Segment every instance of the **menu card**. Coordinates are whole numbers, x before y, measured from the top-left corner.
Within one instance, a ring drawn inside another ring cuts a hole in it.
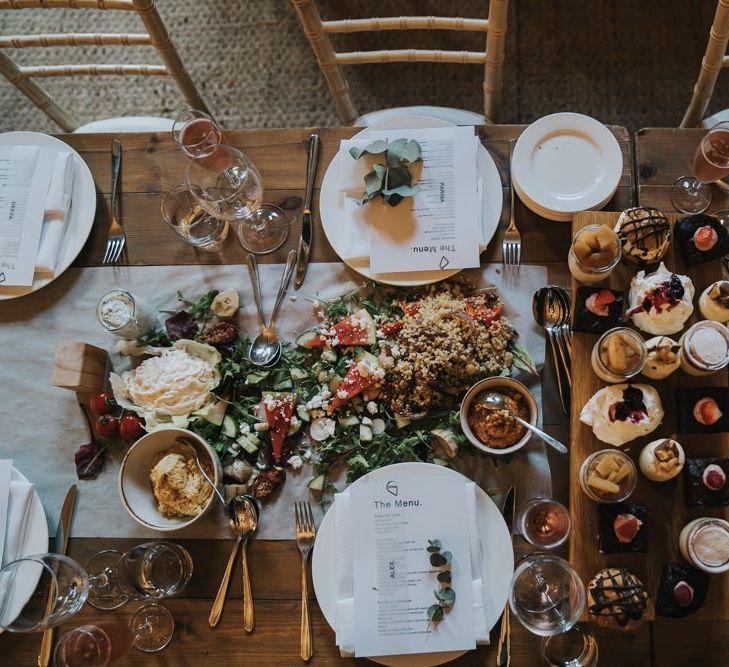
[[[474,268],[479,266],[479,246],[482,242],[479,197],[477,190],[477,158],[478,140],[471,127],[449,127],[405,130],[369,131],[366,139],[343,141],[344,160],[353,161],[347,150],[353,146],[364,147],[376,139],[414,138],[421,144],[423,161],[409,167],[420,190],[414,197],[406,197],[396,206],[391,206],[377,197],[360,207],[359,215],[366,219],[369,237],[365,243],[368,247],[370,268],[373,273],[386,273]],[[369,170],[372,162],[363,157],[358,161]],[[358,166],[353,173],[359,173],[362,168]],[[359,177],[358,186],[364,182]]]
[[[470,548],[467,514],[467,486],[462,479],[426,476],[420,477],[402,476],[387,480],[363,478],[350,489],[353,526],[354,580],[354,656],[390,655],[474,649],[476,645]],[[439,569],[430,565],[430,555],[426,550],[429,540],[440,540],[443,550],[452,553],[452,587],[457,596],[453,607],[439,624],[429,623],[427,610],[436,600],[435,591],[441,589],[437,577]]]
[[[0,564],[3,563],[3,554],[5,538],[7,526],[9,499],[10,485],[12,473],[12,460],[4,459],[0,461]]]
[[[41,151],[37,146],[8,146],[0,146],[0,285],[15,286],[32,286],[41,233],[46,199],[54,160],[40,159]]]

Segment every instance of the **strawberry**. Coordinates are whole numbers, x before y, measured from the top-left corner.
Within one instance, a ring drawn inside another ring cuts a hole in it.
[[[693,408],[693,415],[697,422],[706,426],[710,426],[719,421],[723,415],[716,401],[712,398],[706,397],[698,401]]]
[[[586,309],[598,316],[607,316],[609,312],[609,305],[616,301],[617,296],[610,290],[604,289],[589,296],[585,303]]]
[[[698,228],[695,232],[693,238],[694,244],[697,250],[704,252],[711,250],[718,243],[718,234],[710,225],[706,225]]]

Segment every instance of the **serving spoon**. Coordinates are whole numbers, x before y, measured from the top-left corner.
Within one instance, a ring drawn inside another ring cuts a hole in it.
[[[478,402],[491,410],[503,410],[507,412],[511,418],[524,427],[536,434],[546,443],[562,454],[568,453],[568,449],[562,443],[514,413],[506,404],[503,396],[499,393],[494,391],[490,391],[479,397]]]
[[[213,481],[204,469],[201,463],[193,440],[184,436],[180,436],[176,439],[176,443],[189,453],[190,457],[194,459],[199,470],[217,495],[222,504],[225,505],[226,503],[225,499]]]
[[[562,300],[552,288],[548,287],[538,288],[533,297],[532,304],[533,315],[536,322],[545,329],[550,343],[561,406],[565,414],[569,414],[570,401],[569,384],[567,380],[568,370],[566,354],[561,336],[561,327],[567,320],[569,316]]]
[[[251,495],[236,495],[228,504],[228,516],[230,525],[237,538],[228,560],[224,574],[209,615],[209,627],[214,627],[218,624],[223,608],[233,565],[239,548],[242,544],[244,628],[247,632],[252,632],[254,625],[254,616],[252,596],[247,564],[247,541],[257,528],[259,512],[257,503]]]
[[[275,322],[282,302],[287,290],[293,271],[296,259],[296,250],[291,250],[288,255],[270,321],[267,325],[263,313],[260,289],[260,281],[258,271],[257,261],[254,255],[248,254],[248,264],[253,285],[254,297],[258,312],[261,330],[249,348],[249,360],[255,365],[263,367],[274,365],[280,357],[282,348],[280,339],[275,330]]]

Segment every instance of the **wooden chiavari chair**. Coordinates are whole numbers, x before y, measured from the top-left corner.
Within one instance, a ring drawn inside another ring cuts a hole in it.
[[[724,68],[729,66],[729,57],[726,53],[729,36],[729,0],[718,0],[715,16],[712,24],[706,49],[690,103],[681,122],[680,127],[711,127],[722,120],[729,120],[729,110],[723,110],[709,117],[703,118],[712,96],[719,73]]]
[[[479,124],[496,121],[501,105],[505,38],[507,25],[508,0],[490,0],[487,19],[421,16],[413,16],[335,20],[322,20],[314,0],[291,0],[335,102],[338,113],[345,123],[362,126],[400,115],[421,115],[434,116],[459,124]],[[341,66],[391,62],[423,62],[477,64],[484,66],[484,115],[457,109],[423,106],[382,110],[359,116]],[[486,34],[486,46],[484,52],[413,49],[335,52],[330,39],[330,34],[376,31],[384,30],[441,30],[482,32]]]
[[[151,117],[132,117],[105,119],[79,127],[73,117],[58,105],[44,89],[35,82],[35,78],[113,75],[172,76],[191,109],[208,110],[187,72],[182,61],[156,8],[154,0],[0,0],[0,10],[46,9],[61,8],[137,12],[146,32],[139,34],[79,33],[0,36],[0,73],[66,132],[160,131],[171,130],[173,119]],[[5,51],[10,48],[77,46],[84,45],[150,45],[156,49],[163,64],[83,64],[40,66],[18,66]]]

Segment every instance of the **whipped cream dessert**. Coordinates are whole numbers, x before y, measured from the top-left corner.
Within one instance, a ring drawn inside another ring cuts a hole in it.
[[[603,442],[616,446],[620,446],[636,438],[649,434],[662,423],[664,412],[659,394],[653,387],[643,384],[616,384],[602,389],[595,393],[583,408],[580,415],[580,420],[591,427],[595,436]]]
[[[621,244],[623,257],[629,262],[643,266],[657,263],[666,255],[671,241],[671,231],[670,224],[662,212],[654,208],[634,207],[622,212],[616,224],[615,229]]]
[[[681,363],[679,352],[680,346],[675,340],[666,336],[658,336],[648,339],[645,344],[647,349],[647,359],[642,371],[642,375],[655,380],[664,379],[680,367]]]
[[[673,478],[679,474],[685,465],[685,454],[681,445],[673,439],[662,438],[652,441],[643,448],[639,457],[639,466],[642,473],[651,481],[663,482]]]
[[[681,330],[693,311],[694,286],[688,276],[671,273],[662,262],[654,273],[646,275],[645,271],[640,271],[631,281],[628,313],[637,327],[644,331],[655,335],[676,333]]]
[[[721,280],[715,282],[704,290],[699,299],[699,308],[702,315],[705,319],[724,323],[729,322],[729,281],[725,280]]]
[[[693,325],[681,338],[680,358],[682,371],[695,376],[708,375],[724,368],[729,364],[729,331],[726,326],[714,321],[701,321]]]

